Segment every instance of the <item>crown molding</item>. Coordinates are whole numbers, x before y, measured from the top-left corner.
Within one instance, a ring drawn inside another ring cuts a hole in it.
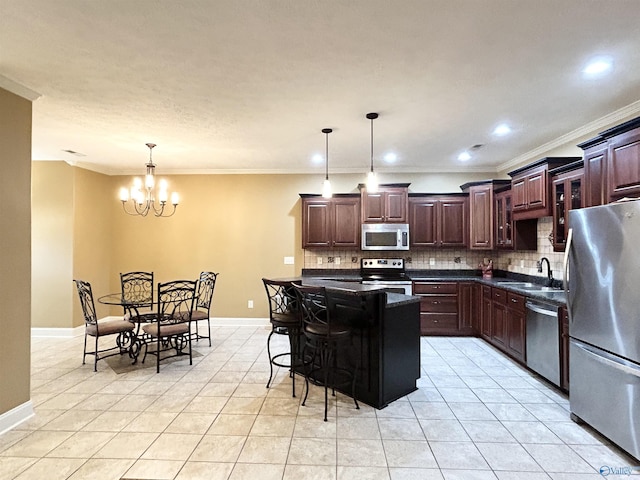
[[[0,75],[0,87],[8,91],[24,98],[32,102],[36,100],[42,96],[41,94],[2,75]]]

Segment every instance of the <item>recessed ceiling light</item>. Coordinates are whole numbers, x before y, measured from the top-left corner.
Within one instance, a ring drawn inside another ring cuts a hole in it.
[[[315,163],[319,163],[324,162],[324,159],[322,155],[320,154],[315,154],[314,156],[313,154],[312,161]]]
[[[471,155],[466,151],[462,152],[458,155],[458,160],[463,161],[467,161],[471,159]]]
[[[391,152],[386,154],[385,153],[384,159],[386,162],[391,163],[395,162],[397,160],[397,156],[395,153]]]
[[[594,59],[587,64],[583,70],[583,75],[590,77],[598,76],[606,73],[612,69],[613,62],[611,58],[605,57],[599,57]]]
[[[493,132],[494,135],[500,136],[504,136],[510,133],[511,133],[511,128],[506,124],[501,124],[497,126],[496,126]]]

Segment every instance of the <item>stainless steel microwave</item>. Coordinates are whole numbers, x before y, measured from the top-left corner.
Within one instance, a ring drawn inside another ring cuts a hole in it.
[[[378,223],[374,224],[368,223],[362,224],[361,250],[409,250],[409,224]]]

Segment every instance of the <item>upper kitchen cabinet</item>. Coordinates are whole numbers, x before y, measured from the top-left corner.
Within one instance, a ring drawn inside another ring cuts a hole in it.
[[[512,178],[511,182],[514,220],[539,218],[551,215],[551,207],[549,199],[549,189],[548,170],[555,168],[580,160],[580,157],[545,157],[531,164],[508,173]]]
[[[316,195],[309,195],[301,194],[302,200],[302,248],[360,248],[360,196],[356,194],[349,194],[335,195],[329,200]]]
[[[410,194],[409,199],[409,219],[410,247],[429,247],[433,248],[448,247],[466,248],[468,241],[468,195],[464,194],[436,195]]]
[[[513,221],[513,207],[511,186],[509,185],[495,191],[495,247],[499,249],[510,250],[537,250],[537,219]]]
[[[640,196],[640,117],[632,120],[600,133],[597,137],[577,145],[584,150],[585,198],[584,206],[592,206],[609,203],[625,197],[635,197]]]
[[[377,192],[367,192],[366,187],[363,183],[359,185],[361,196],[362,223],[408,223],[408,183],[404,184],[388,184],[380,185]]]
[[[553,204],[552,208],[553,216],[553,231],[552,231],[554,251],[565,251],[567,235],[569,227],[568,222],[568,213],[570,210],[582,208],[583,204],[583,181],[584,177],[583,162],[579,161],[550,171]]]
[[[494,190],[509,184],[510,180],[486,180],[488,181],[472,182],[465,184],[460,187],[464,192],[468,192],[469,196],[469,248],[473,249],[490,250],[494,248],[495,240],[494,219],[495,221],[494,204]]]

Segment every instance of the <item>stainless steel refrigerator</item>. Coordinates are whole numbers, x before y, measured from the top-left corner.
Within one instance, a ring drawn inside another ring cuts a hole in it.
[[[636,458],[640,460],[640,201],[630,201],[570,211],[569,216],[570,231],[565,254],[565,284],[569,317],[570,353],[570,407],[572,414],[587,423]]]

